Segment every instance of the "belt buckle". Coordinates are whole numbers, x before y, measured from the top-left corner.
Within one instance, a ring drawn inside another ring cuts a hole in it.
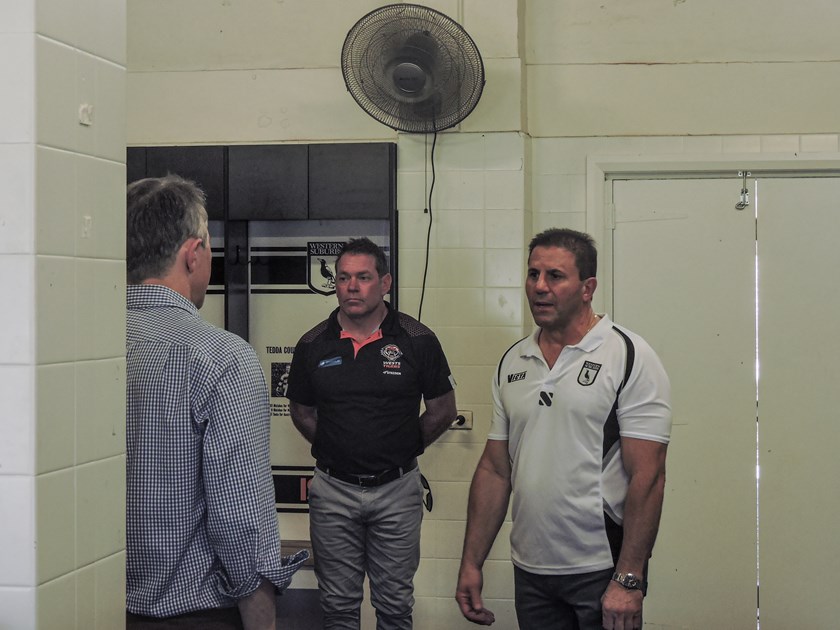
[[[357,476],[359,487],[373,487],[378,485],[378,475],[371,475],[359,475]]]

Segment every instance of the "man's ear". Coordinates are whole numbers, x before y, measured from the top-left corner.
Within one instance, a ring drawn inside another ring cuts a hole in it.
[[[198,260],[198,249],[204,244],[201,238],[190,238],[182,245],[182,249],[184,252],[184,259],[187,270],[191,273],[195,271]]]
[[[584,281],[584,296],[588,298],[590,302],[593,298],[594,293],[597,286],[597,279],[594,277],[590,277]]]
[[[392,277],[390,273],[386,273],[381,279],[383,294],[387,294],[390,292],[392,284]]]

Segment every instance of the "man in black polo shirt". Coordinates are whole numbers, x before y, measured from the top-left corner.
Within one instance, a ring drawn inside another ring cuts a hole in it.
[[[378,630],[408,629],[412,628],[413,578],[419,563],[423,492],[416,457],[445,431],[457,415],[452,379],[447,360],[434,333],[418,321],[394,310],[384,301],[392,282],[384,252],[367,238],[347,242],[336,262],[336,290],[339,306],[329,317],[303,336],[296,347],[289,376],[288,392],[292,422],[312,445],[317,468],[310,489],[310,530],[326,628],[359,628],[364,575],[368,575]],[[427,410],[419,414],[421,397]]]

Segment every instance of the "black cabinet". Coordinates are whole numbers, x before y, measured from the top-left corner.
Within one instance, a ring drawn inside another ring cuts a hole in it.
[[[137,181],[146,177],[146,147],[128,147],[126,153],[126,174],[127,184]]]
[[[211,220],[315,220],[390,219],[396,208],[396,146],[392,143],[347,143],[341,144],[132,147],[127,149],[127,178],[129,183],[145,177],[159,177],[174,173],[196,182],[206,193],[208,215]]]
[[[309,219],[388,219],[395,205],[396,185],[396,146],[390,143],[336,144],[309,145]]]
[[[228,218],[232,220],[304,220],[308,218],[308,145],[244,145],[228,147],[228,183],[229,187]]]
[[[170,174],[176,174],[198,184],[206,194],[206,208],[210,220],[223,220],[225,205],[225,148],[221,146],[171,146],[167,147],[146,147],[146,177],[160,177]]]

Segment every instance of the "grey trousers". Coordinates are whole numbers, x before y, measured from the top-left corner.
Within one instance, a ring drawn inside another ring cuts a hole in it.
[[[398,479],[378,487],[363,488],[337,480],[317,469],[309,490],[310,526],[316,576],[318,580],[324,617],[324,628],[328,630],[358,630],[360,626],[360,606],[363,599],[363,585],[365,572],[369,577],[372,604],[376,612],[378,630],[408,630],[412,629],[413,579],[419,564],[423,490],[419,469],[415,468]]]

